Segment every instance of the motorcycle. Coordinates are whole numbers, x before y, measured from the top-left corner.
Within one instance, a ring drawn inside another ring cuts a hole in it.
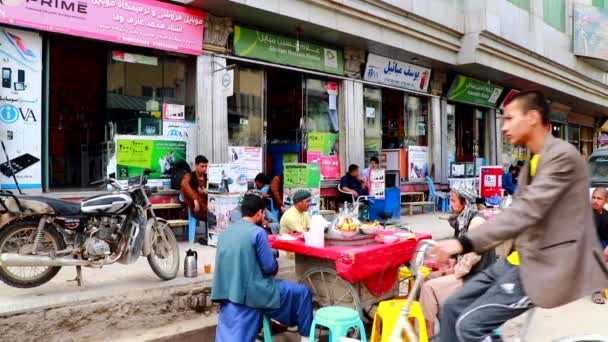
[[[129,179],[127,187],[123,187],[112,177],[96,183],[113,188],[111,193],[95,196],[76,203],[40,196],[17,196],[8,191],[0,191],[0,215],[5,214],[15,217],[0,229],[0,280],[11,286],[21,288],[29,288],[41,286],[56,276],[62,266],[76,266],[78,286],[83,284],[81,266],[99,268],[113,263],[132,264],[142,255],[146,257],[154,273],[163,280],[169,280],[176,277],[179,267],[179,252],[176,238],[165,220],[156,217],[150,203],[145,185],[150,174],[155,171],[147,169],[140,176]]]

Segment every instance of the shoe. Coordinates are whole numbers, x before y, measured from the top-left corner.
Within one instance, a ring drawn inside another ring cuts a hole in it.
[[[208,243],[207,239],[201,238],[198,240],[199,244],[200,244],[204,246],[207,246],[208,244]]]

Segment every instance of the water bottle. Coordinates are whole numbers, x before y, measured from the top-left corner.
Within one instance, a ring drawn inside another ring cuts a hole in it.
[[[197,262],[198,256],[196,251],[192,251],[190,248],[186,253],[186,256],[184,260],[184,276],[188,278],[192,278],[197,277],[198,273],[197,272]]]

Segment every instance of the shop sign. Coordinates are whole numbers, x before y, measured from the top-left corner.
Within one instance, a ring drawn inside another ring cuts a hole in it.
[[[112,51],[112,60],[121,62],[141,64],[154,66],[158,66],[158,57],[151,56],[147,56],[138,54],[127,53],[118,51]]]
[[[197,55],[202,53],[204,18],[204,13],[198,10],[152,0],[39,0],[0,0],[0,23],[65,34],[137,46]],[[28,59],[29,54],[26,49],[20,52]]]
[[[254,179],[258,174],[262,172],[262,147],[231,146],[229,149],[229,153],[231,164],[241,165],[244,169],[248,179]]]
[[[502,92],[503,87],[487,83],[468,77],[460,75],[457,75],[450,88],[447,96],[448,100],[460,102],[487,107],[495,107],[496,103]]]
[[[519,90],[511,89],[507,94],[501,104],[499,108],[502,110],[505,106],[507,104],[520,92]]]
[[[177,160],[186,160],[186,148],[187,144],[185,141],[167,140],[165,138],[153,139],[124,139],[121,137],[117,137],[116,144],[116,167],[118,180],[126,180],[132,177],[141,175],[144,169],[150,169],[159,171],[150,175],[149,179],[167,179],[171,177],[171,169]]]
[[[2,84],[0,88],[0,140],[4,141],[8,155],[11,159],[12,165],[19,169],[11,171],[3,155],[0,164],[0,189],[7,189],[15,188],[13,172],[20,186],[25,189],[41,189],[41,177],[42,173],[41,160],[41,153],[42,149],[41,136],[42,128],[41,124],[42,70],[42,39],[40,34],[6,28],[0,28],[0,54],[2,58],[1,68]]]
[[[185,107],[184,105],[174,104],[163,103],[163,120],[170,120],[181,121],[185,120]]]
[[[574,113],[569,113],[567,117],[568,122],[571,123],[576,123],[581,125],[590,127],[594,127],[595,123],[595,118],[590,116]]]
[[[428,152],[428,147],[424,146],[408,146],[408,159],[409,169],[408,175],[409,181],[426,181],[426,176],[428,176],[429,163]]]
[[[573,50],[575,55],[599,59],[608,61],[608,28],[605,24],[608,20],[608,9],[599,7],[582,5],[577,3],[574,7],[573,24]]]
[[[222,75],[221,78],[221,92],[224,97],[228,97],[233,96],[234,90],[233,92],[234,82],[234,70],[225,70]]]
[[[364,78],[367,81],[380,83],[396,87],[418,91],[427,92],[431,73],[431,69],[376,55],[369,53]]]
[[[321,71],[334,74],[343,75],[344,71],[342,50],[321,46],[313,43],[303,42],[292,38],[260,31],[236,25],[234,29],[234,53],[238,56],[248,57],[288,65]]]

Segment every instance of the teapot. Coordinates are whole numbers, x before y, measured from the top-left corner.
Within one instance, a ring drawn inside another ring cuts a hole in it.
[[[192,278],[197,277],[198,273],[197,272],[197,268],[198,256],[197,252],[190,249],[186,252],[186,256],[184,260],[184,276],[190,278]]]

